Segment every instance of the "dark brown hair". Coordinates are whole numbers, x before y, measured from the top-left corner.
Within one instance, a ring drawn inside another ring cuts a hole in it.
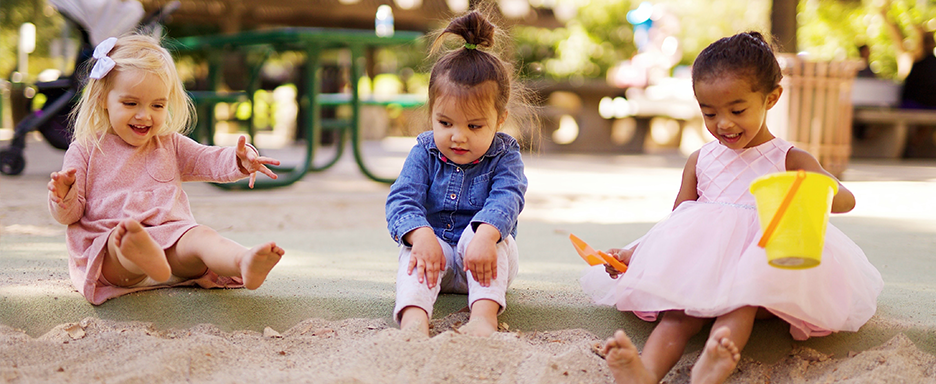
[[[708,81],[716,77],[736,76],[745,78],[752,84],[752,91],[757,92],[769,93],[779,86],[782,75],[780,67],[771,44],[760,32],[750,31],[723,38],[711,44],[700,53],[694,62],[692,68],[692,78],[693,88],[699,81]]]

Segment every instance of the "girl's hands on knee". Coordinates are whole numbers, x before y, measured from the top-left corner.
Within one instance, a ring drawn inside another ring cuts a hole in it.
[[[51,179],[48,184],[48,189],[51,193],[51,198],[54,203],[63,208],[65,208],[64,199],[67,194],[76,180],[76,174],[77,170],[73,168],[70,168],[65,170],[51,173],[50,177]]]
[[[470,271],[474,280],[478,282],[484,287],[490,286],[490,281],[497,278],[497,251],[496,246],[497,242],[500,238],[500,232],[494,227],[488,224],[481,223],[478,227],[474,237],[468,245],[464,259],[464,271]]]
[[[404,236],[404,240],[412,244],[412,248],[407,273],[411,276],[414,270],[417,272],[417,278],[420,283],[426,282],[429,288],[434,288],[438,282],[438,278],[440,273],[445,267],[446,262],[443,251],[432,229],[425,227],[421,227],[408,233]]]
[[[249,188],[253,188],[256,180],[256,172],[261,172],[273,179],[278,177],[273,171],[266,167],[266,164],[279,165],[281,161],[274,159],[260,156],[258,152],[254,149],[248,150],[245,136],[240,136],[236,148],[236,154],[238,161],[238,166],[246,173],[250,173]]]

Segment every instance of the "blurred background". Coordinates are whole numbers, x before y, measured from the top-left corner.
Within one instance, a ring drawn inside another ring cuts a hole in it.
[[[495,14],[512,39],[505,51],[517,63],[521,80],[532,90],[543,129],[531,132],[527,127],[508,127],[507,131],[521,139],[530,149],[543,151],[643,153],[658,151],[690,152],[707,140],[689,82],[689,66],[700,50],[713,41],[748,29],[769,33],[776,38],[779,51],[807,60],[857,63],[852,73],[863,69],[886,87],[890,104],[913,63],[924,55],[923,40],[936,30],[936,2],[928,0],[496,0],[482,3],[472,0],[183,0],[161,24],[161,33],[170,39],[290,27],[374,30],[389,16],[390,30],[428,33],[441,27],[453,15],[481,5]],[[285,147],[302,138],[303,115],[302,65],[307,59],[301,51],[278,51],[264,55],[256,89],[244,84],[257,51],[224,51],[222,83],[209,85],[208,57],[218,52],[173,51],[188,90],[250,90],[249,98],[211,103],[214,143],[225,144],[251,124],[257,144],[269,147]],[[0,4],[0,86],[0,141],[11,138],[14,126],[31,110],[39,110],[48,98],[31,85],[52,80],[72,74],[81,45],[81,33],[48,0],[3,0]],[[428,66],[426,40],[422,39],[406,45],[368,50],[366,74],[357,84],[349,84],[349,54],[340,50],[322,52],[322,92],[341,94],[356,86],[362,96],[393,95],[414,96],[415,103],[384,103],[364,107],[360,117],[362,134],[369,140],[410,137],[426,128],[418,100],[426,94]],[[146,13],[169,5],[167,0],[139,0]],[[329,117],[349,114],[343,106],[322,110]],[[84,0],[89,5],[122,0]],[[865,59],[859,51],[860,46],[868,47]]]

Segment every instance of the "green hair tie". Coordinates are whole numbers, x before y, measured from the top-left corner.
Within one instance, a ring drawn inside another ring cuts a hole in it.
[[[476,44],[466,43],[464,46],[465,49],[469,49],[473,50],[477,48],[477,46]]]

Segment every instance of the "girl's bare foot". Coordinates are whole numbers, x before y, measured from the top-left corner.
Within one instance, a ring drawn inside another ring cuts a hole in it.
[[[271,242],[253,248],[247,251],[242,257],[239,263],[240,270],[244,285],[248,289],[257,289],[264,281],[270,271],[278,262],[286,251]]]
[[[497,321],[497,315],[501,305],[492,300],[486,299],[479,299],[470,305],[470,314],[469,321],[463,326],[459,328],[459,332],[472,336],[483,337],[489,337],[497,331],[498,322]]]
[[[730,338],[730,329],[724,326],[714,330],[706,343],[699,359],[696,363],[691,372],[691,383],[696,384],[723,383],[734,370],[740,358],[740,353],[736,345]]]
[[[429,320],[427,312],[420,307],[412,306],[408,306],[403,309],[400,314],[400,327],[402,331],[416,331],[429,337]]]
[[[612,338],[608,338],[603,349],[608,366],[611,370],[616,383],[620,384],[625,383],[632,383],[636,384],[653,383],[657,382],[652,373],[647,370],[640,359],[640,356],[636,348],[626,334],[621,330],[617,330]]]
[[[480,337],[489,337],[497,331],[496,317],[492,323],[489,319],[484,319],[476,317],[470,319],[467,323],[458,329],[459,333]]]
[[[171,269],[162,248],[153,240],[137,220],[127,219],[117,225],[112,239],[122,265],[130,272],[142,273],[159,282],[166,282],[171,276]],[[123,262],[128,261],[133,265],[128,265]]]

